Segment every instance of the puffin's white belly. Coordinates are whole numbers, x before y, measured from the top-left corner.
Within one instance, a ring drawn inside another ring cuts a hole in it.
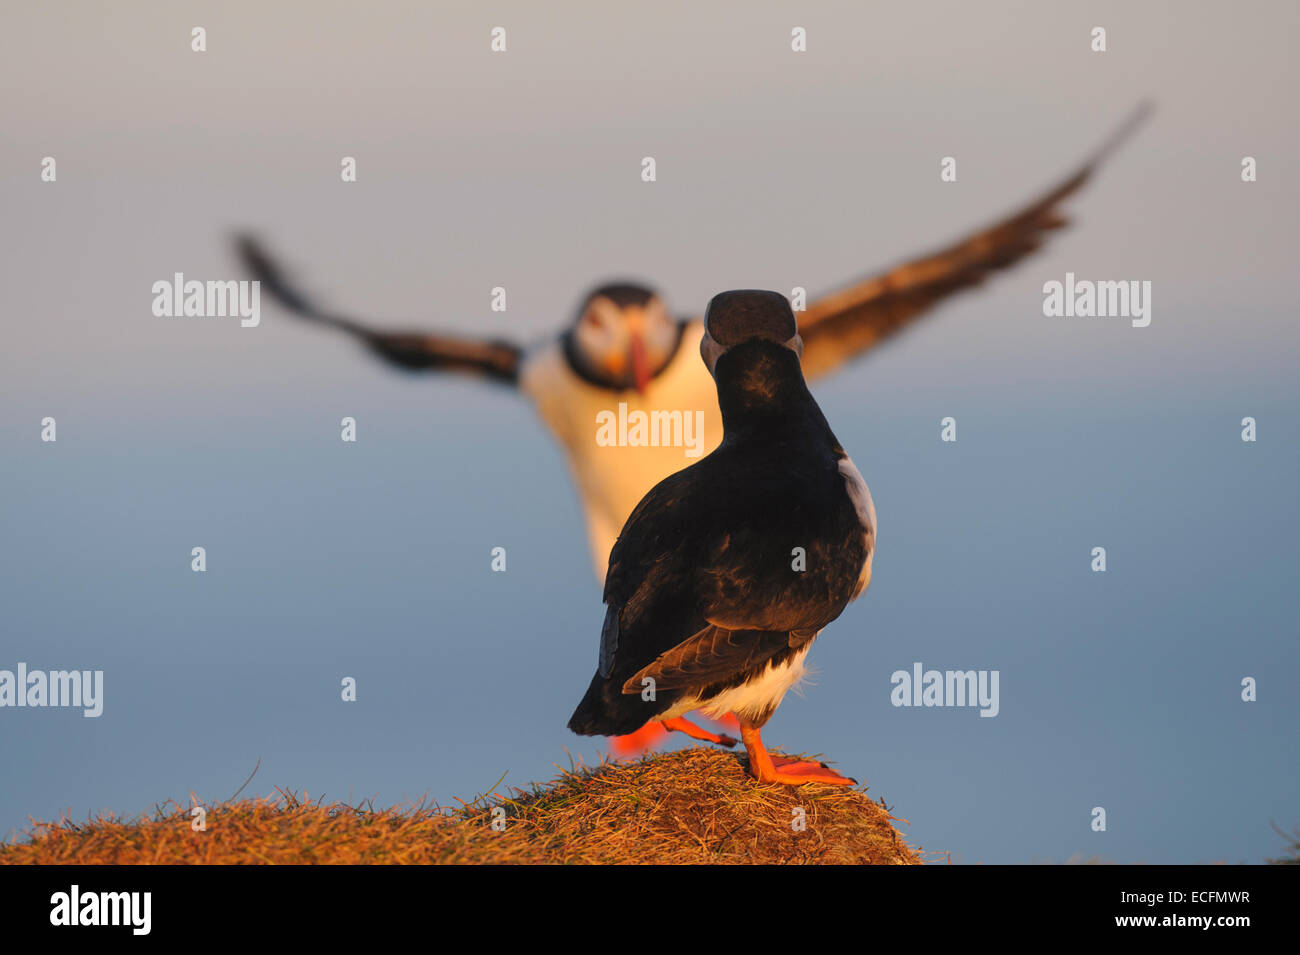
[[[776,709],[788,691],[798,685],[807,675],[805,659],[812,645],[811,640],[805,647],[794,654],[781,665],[773,666],[770,662],[758,677],[706,700],[695,697],[681,700],[656,719],[669,719],[697,709],[713,720],[731,712],[739,717],[758,719]]]
[[[558,344],[549,344],[529,357],[522,370],[520,384],[563,449],[579,489],[587,523],[592,559],[598,578],[604,580],[610,551],[630,513],[655,484],[713,451],[722,439],[722,425],[714,383],[699,356],[700,323],[692,323],[684,332],[682,342],[670,366],[652,381],[643,395],[634,391],[614,392],[588,384],[571,371]],[[600,413],[620,415],[620,403],[626,406],[625,413],[680,412],[685,436],[685,418],[690,415],[690,445],[630,446],[602,446],[597,440]]]

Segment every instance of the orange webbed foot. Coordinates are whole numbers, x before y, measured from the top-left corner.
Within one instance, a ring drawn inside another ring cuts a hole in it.
[[[858,784],[855,779],[841,775],[823,763],[776,756],[771,756],[772,770],[766,777],[758,777],[759,782],[776,782],[794,785],[809,783],[818,783],[847,786]]]
[[[856,785],[856,780],[843,776],[821,763],[771,755],[762,742],[759,727],[741,721],[741,735],[749,757],[749,771],[757,782],[796,785],[815,783],[841,786]]]
[[[654,748],[667,737],[668,731],[661,722],[651,721],[632,733],[627,735],[610,737],[609,743],[613,754],[620,759],[633,759]]]

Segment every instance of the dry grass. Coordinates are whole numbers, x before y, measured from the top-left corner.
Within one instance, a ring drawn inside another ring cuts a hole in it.
[[[38,823],[18,842],[0,845],[0,864],[108,863],[131,864],[602,863],[814,863],[919,864],[923,859],[900,837],[887,810],[860,790],[817,785],[794,787],[756,784],[747,777],[740,757],[717,750],[697,748],[651,756],[634,763],[610,763],[563,772],[552,782],[508,797],[493,793],[453,810],[420,804],[400,810],[310,802],[282,789],[273,799],[242,799],[209,808],[206,832],[192,832],[188,808],[172,803],[156,808],[151,817],[122,821],[107,815],[84,823]],[[794,831],[795,808],[804,809],[805,831]],[[504,811],[505,831],[491,827]]]
[[[1275,858],[1269,858],[1265,860],[1268,864],[1277,865],[1300,865],[1300,826],[1288,833],[1273,823],[1272,827],[1287,843],[1283,854]]]

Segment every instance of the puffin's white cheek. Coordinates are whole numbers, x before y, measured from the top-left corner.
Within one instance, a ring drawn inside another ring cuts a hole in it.
[[[678,329],[674,324],[656,326],[647,342],[654,352],[661,355],[665,355],[674,349],[678,341]]]
[[[616,337],[611,330],[603,326],[598,327],[588,326],[583,332],[581,336],[583,351],[594,360],[598,362],[605,360],[611,355],[620,351]]]

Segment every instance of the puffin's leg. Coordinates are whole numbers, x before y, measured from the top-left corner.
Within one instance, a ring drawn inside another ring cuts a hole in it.
[[[757,781],[795,785],[807,783],[819,783],[835,785],[854,785],[857,781],[843,776],[821,763],[801,761],[783,757],[772,757],[762,743],[759,728],[742,718],[740,722],[742,739],[748,752],[750,771]]]
[[[730,747],[735,745],[739,740],[728,735],[710,732],[681,717],[677,717],[663,721],[663,725],[669,730],[682,732],[693,738],[703,740]]]
[[[693,738],[711,742],[730,747],[735,745],[739,740],[729,735],[710,732],[681,717],[660,721],[650,721],[634,733],[610,738],[611,749],[619,758],[631,758],[637,756],[659,744],[667,735],[668,731],[680,731]],[[729,714],[721,719],[715,721],[727,726],[729,722],[738,722]]]

